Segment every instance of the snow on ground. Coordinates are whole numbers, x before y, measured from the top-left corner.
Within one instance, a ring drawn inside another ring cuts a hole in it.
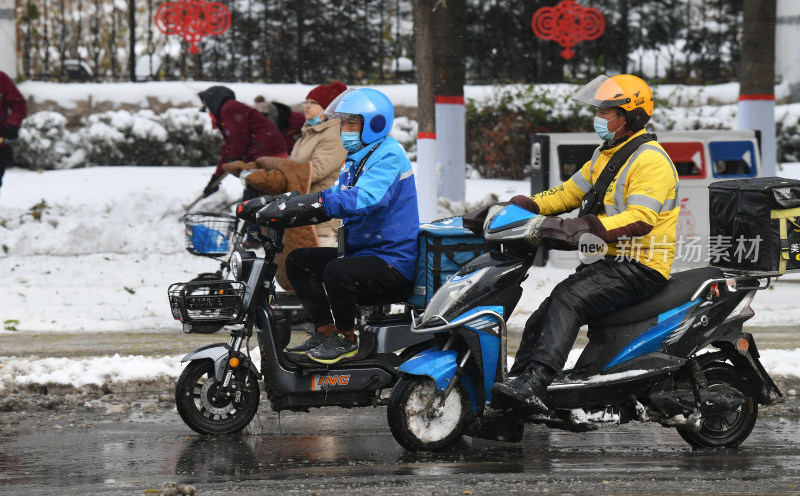
[[[165,291],[170,283],[189,280],[199,273],[214,271],[219,265],[215,260],[191,255],[184,248],[183,205],[190,203],[204,186],[213,168],[141,167],[97,167],[80,169],[34,172],[18,169],[7,170],[0,196],[0,270],[3,275],[4,294],[0,304],[0,320],[8,330],[0,329],[0,333],[160,331],[181,333],[169,310]],[[0,392],[13,384],[40,383],[74,384],[79,385],[134,380],[157,376],[176,376],[180,371],[179,357],[188,350],[165,350],[167,357],[134,356],[75,360],[63,358],[26,359],[0,356]],[[790,274],[774,282],[774,289],[757,296],[753,305],[757,314],[749,323],[761,326],[796,326],[800,319],[800,276]],[[559,281],[572,271],[548,266],[531,270],[522,299],[509,324],[520,326]],[[530,190],[525,181],[469,179],[467,183],[467,204],[475,204],[495,193],[501,200]],[[800,375],[800,349],[792,350],[762,350],[767,368],[784,375]],[[197,210],[222,210],[241,196],[241,184],[231,176],[223,181],[221,191],[198,205]],[[783,176],[800,178],[800,163],[785,166]]]

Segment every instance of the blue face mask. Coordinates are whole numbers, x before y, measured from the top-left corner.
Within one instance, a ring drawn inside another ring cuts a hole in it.
[[[319,115],[317,115],[308,120],[307,122],[309,126],[314,126],[320,123],[321,121],[321,119]]]
[[[594,128],[599,137],[605,141],[611,141],[615,138],[616,131],[620,129],[618,128],[614,131],[610,131],[608,127],[609,120],[605,119],[595,116],[594,121]]]
[[[341,132],[341,137],[344,147],[348,152],[352,153],[356,152],[362,148],[363,146],[360,136],[362,134],[359,132]]]

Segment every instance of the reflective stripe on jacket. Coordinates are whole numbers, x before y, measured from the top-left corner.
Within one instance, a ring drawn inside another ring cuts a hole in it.
[[[679,211],[678,182],[677,172],[669,156],[657,142],[651,141],[640,146],[622,167],[604,195],[605,212],[598,213],[598,217],[610,236],[607,255],[626,260],[634,260],[659,272],[668,279],[675,253],[676,230]],[[598,148],[587,163],[567,181],[555,188],[538,194],[533,197],[540,209],[540,214],[549,215],[567,212],[579,207],[582,199],[597,179],[611,158],[628,140],[611,149]],[[647,232],[642,236],[631,237],[632,232]],[[642,129],[628,139],[647,132]]]

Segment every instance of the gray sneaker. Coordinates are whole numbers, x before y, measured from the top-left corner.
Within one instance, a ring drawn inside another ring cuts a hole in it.
[[[307,356],[311,359],[319,363],[330,364],[336,363],[343,359],[355,356],[358,352],[358,346],[357,341],[352,343],[341,333],[334,333],[332,336],[326,337],[320,345],[308,351]]]
[[[325,338],[322,334],[315,332],[305,342],[299,345],[292,347],[287,348],[286,351],[292,353],[305,354],[311,350],[322,344],[322,343]]]

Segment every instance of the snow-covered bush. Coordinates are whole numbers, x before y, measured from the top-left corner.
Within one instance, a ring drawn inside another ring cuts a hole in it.
[[[483,178],[500,178],[521,179],[527,176],[526,168],[530,162],[530,138],[533,133],[544,132],[562,132],[583,131],[592,114],[576,104],[566,101],[572,91],[568,85],[557,86],[533,85],[525,86],[511,85],[497,88],[490,101],[478,103],[469,99],[466,108],[466,160]]]
[[[90,115],[82,120],[82,127],[72,133],[66,129],[67,118],[55,112],[39,112],[27,117],[20,131],[20,138],[15,147],[15,159],[18,165],[32,169],[59,169],[98,165],[167,165],[180,166],[211,165],[217,162],[221,145],[220,134],[212,129],[210,121],[206,115],[193,108],[181,109],[174,108],[157,115],[152,110],[126,111],[110,111]]]
[[[71,164],[71,158],[78,158],[82,161],[85,154],[78,151],[78,138],[66,129],[67,119],[57,112],[43,111],[28,116],[20,129],[18,141],[13,145],[16,165],[32,169],[49,169],[74,167],[79,164]]]

